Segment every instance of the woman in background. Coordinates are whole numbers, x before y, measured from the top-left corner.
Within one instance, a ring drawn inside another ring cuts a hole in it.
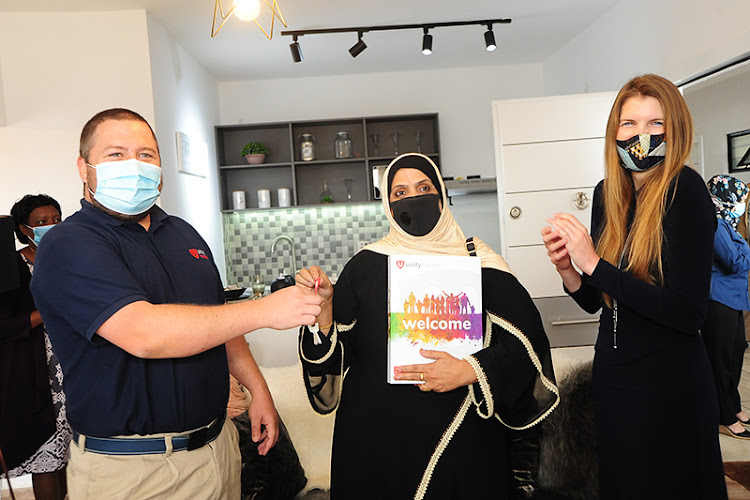
[[[334,288],[319,267],[299,270],[297,284],[311,289],[318,277],[323,280],[318,291],[325,299],[317,327],[301,329],[300,354],[309,398],[314,410],[323,414],[337,410],[331,468],[331,499],[341,499],[461,499],[510,498],[512,490],[521,499],[533,495],[538,458],[539,423],[554,410],[559,398],[552,371],[549,344],[538,312],[525,289],[509,271],[505,261],[480,240],[468,241],[449,211],[446,191],[436,165],[425,155],[410,153],[397,157],[386,169],[382,188],[384,209],[391,226],[388,236],[365,247],[347,263]],[[484,349],[461,360],[445,352],[424,349],[420,354],[435,363],[396,367],[395,378],[420,385],[387,384],[388,290],[388,258],[389,254],[467,256],[474,252],[481,260]]]
[[[750,269],[750,247],[738,232],[738,222],[745,212],[745,205],[748,195],[748,188],[743,182],[729,175],[717,175],[708,180],[708,186],[715,209],[718,223],[714,239],[712,276],[708,312],[702,331],[702,336],[712,365],[719,405],[719,432],[735,438],[750,440],[750,433],[742,425],[750,427],[750,418],[741,410],[738,386],[741,377],[744,352],[747,347],[743,311],[750,310],[750,295],[748,291],[748,273]]]
[[[718,410],[711,368],[699,331],[706,316],[711,273],[712,245],[716,224],[712,203],[700,175],[687,166],[693,138],[692,120],[684,99],[673,83],[656,75],[643,75],[630,80],[619,92],[611,110],[605,136],[605,179],[595,187],[590,232],[571,214],[555,214],[542,231],[543,241],[568,293],[589,314],[601,310],[593,370],[594,403],[599,461],[601,499],[727,499],[717,432]]]
[[[13,206],[11,213],[18,242],[29,244],[18,252],[18,265],[21,282],[21,288],[0,294],[0,446],[8,462],[10,478],[31,473],[36,500],[64,500],[67,490],[65,474],[71,431],[65,416],[65,398],[62,389],[62,371],[43,326],[42,319],[34,304],[29,288],[37,248],[46,232],[62,220],[60,204],[46,194],[25,196]]]

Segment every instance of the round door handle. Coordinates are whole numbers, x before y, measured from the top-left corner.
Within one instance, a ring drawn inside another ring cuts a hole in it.
[[[509,214],[511,218],[516,219],[520,217],[522,212],[520,208],[520,207],[515,206],[510,209]]]
[[[580,210],[584,210],[590,205],[590,201],[588,197],[585,192],[577,192],[574,199],[574,205]]]

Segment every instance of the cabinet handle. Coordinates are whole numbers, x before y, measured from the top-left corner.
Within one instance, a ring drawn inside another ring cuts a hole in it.
[[[599,318],[585,318],[587,319],[564,320],[559,320],[550,322],[552,326],[564,326],[584,324],[597,323],[599,322]]]
[[[522,211],[521,211],[520,207],[515,206],[510,209],[509,214],[512,219],[518,219],[521,215]]]
[[[588,197],[585,192],[577,192],[574,199],[574,205],[580,210],[584,210],[589,206],[590,202]]]

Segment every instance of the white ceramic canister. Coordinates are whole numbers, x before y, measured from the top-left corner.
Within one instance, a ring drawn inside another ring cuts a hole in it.
[[[258,208],[271,208],[271,193],[269,189],[260,189],[257,191],[258,203]]]
[[[242,210],[246,209],[246,198],[245,191],[238,190],[232,192],[233,208],[235,210]]]
[[[291,188],[280,188],[277,190],[278,202],[278,207],[291,207]]]

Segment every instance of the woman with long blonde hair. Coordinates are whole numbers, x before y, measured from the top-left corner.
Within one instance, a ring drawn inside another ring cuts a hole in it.
[[[672,83],[658,75],[642,75],[626,83],[616,98],[609,117],[605,140],[606,177],[595,189],[590,232],[571,214],[554,214],[541,232],[547,251],[571,297],[589,314],[601,310],[595,354],[593,378],[601,499],[633,499],[722,499],[727,497],[718,438],[718,408],[711,370],[699,331],[707,311],[716,218],[708,192],[700,175],[688,166],[693,134],[692,120],[684,99]]]

